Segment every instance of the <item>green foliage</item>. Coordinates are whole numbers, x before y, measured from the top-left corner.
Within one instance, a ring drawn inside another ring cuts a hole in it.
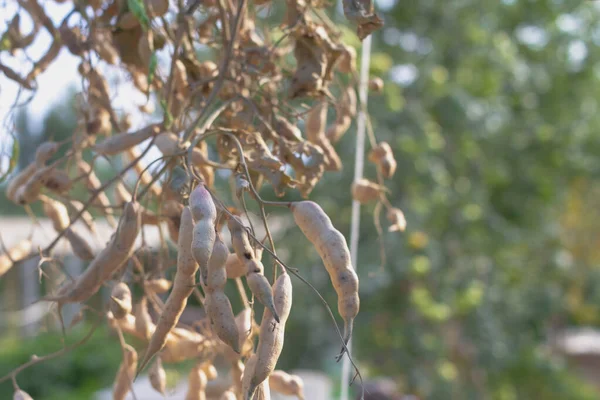
[[[36,399],[45,400],[75,400],[92,398],[95,392],[111,385],[113,381],[121,359],[121,353],[116,336],[110,334],[107,329],[99,328],[86,343],[58,357],[33,366],[19,373],[17,380],[20,387]],[[33,354],[41,356],[55,352],[62,348],[62,339],[59,332],[42,334],[34,338],[26,339],[19,337],[3,337],[0,341],[0,376],[4,376],[16,367],[30,360]],[[80,339],[88,333],[91,326],[83,326],[68,333],[66,344],[72,344]],[[12,384],[9,380],[0,384],[0,398],[12,398]]]

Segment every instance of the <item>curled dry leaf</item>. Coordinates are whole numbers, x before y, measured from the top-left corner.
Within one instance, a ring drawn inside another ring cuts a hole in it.
[[[361,40],[365,38],[374,31],[383,27],[383,20],[375,13],[373,0],[343,0],[343,8],[346,18],[350,21],[358,25],[357,28],[357,35]]]
[[[387,142],[380,142],[369,152],[368,159],[376,165],[379,171],[384,178],[391,178],[394,174],[397,167],[397,163],[394,157],[392,150],[390,146]]]
[[[352,184],[352,195],[353,199],[358,201],[362,204],[366,204],[377,200],[380,198],[381,194],[385,192],[386,188],[382,186],[363,178],[356,181]]]
[[[387,212],[386,216],[391,225],[389,226],[388,231],[391,232],[401,231],[401,232],[405,231],[407,223],[404,214],[400,209],[396,208],[390,208]]]

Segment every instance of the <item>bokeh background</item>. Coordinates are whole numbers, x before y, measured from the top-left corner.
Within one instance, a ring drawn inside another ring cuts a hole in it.
[[[390,185],[392,204],[403,209],[409,224],[405,233],[384,233],[386,264],[381,264],[380,243],[373,222],[373,206],[363,206],[358,271],[361,281],[361,311],[356,321],[354,354],[366,379],[389,378],[397,385],[397,393],[425,399],[575,400],[600,399],[600,340],[593,329],[600,326],[600,191],[600,2],[555,0],[387,0],[376,3],[387,25],[374,35],[371,74],[385,79],[384,93],[369,97],[369,111],[376,136],[392,144],[399,168]],[[88,344],[64,356],[24,372],[18,383],[37,399],[85,399],[111,383],[120,358],[119,347],[106,330],[99,330]],[[279,364],[282,369],[322,370],[332,379],[336,396],[341,368],[333,359],[340,345],[324,309],[307,288],[295,281],[294,310],[287,328],[286,345]],[[15,117],[19,167],[29,164],[37,144],[49,138],[59,139],[70,136],[74,128],[73,97],[77,83],[69,73],[68,56],[62,54],[63,70],[51,70],[39,80],[62,78],[60,89],[22,109]],[[342,173],[328,173],[310,197],[322,205],[342,232],[349,235],[355,125],[339,144],[345,164]],[[27,339],[7,318],[0,319],[0,376],[28,359],[32,352],[39,355],[54,351],[61,335],[52,330]],[[285,226],[278,234],[278,245],[286,249],[285,258],[319,288],[331,305],[336,297],[319,259],[297,228]],[[25,212],[0,195],[0,214],[13,216]],[[10,308],[15,294],[0,280],[3,312]],[[11,137],[4,131],[1,141],[5,156],[14,149]],[[0,94],[10,93],[7,80],[0,76]],[[351,30],[344,30],[348,41],[361,47]],[[11,392],[10,384],[1,384],[0,398]],[[1,235],[11,235],[0,216]],[[364,174],[374,176],[374,168],[368,164]],[[269,197],[271,189],[266,186],[262,195]],[[565,331],[572,345],[565,347]]]

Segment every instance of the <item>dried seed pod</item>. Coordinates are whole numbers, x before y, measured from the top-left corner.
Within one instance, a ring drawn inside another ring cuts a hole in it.
[[[211,196],[205,186],[201,184],[196,187],[190,195],[189,202],[191,212],[196,223],[193,230],[192,252],[195,259],[199,266],[201,273],[202,282],[206,283],[208,269],[208,265],[214,244],[216,235],[215,231],[216,215],[216,209]]]
[[[15,203],[18,203],[16,199],[16,194],[19,189],[24,185],[37,170],[37,166],[35,162],[30,164],[11,179],[8,184],[6,190],[6,197]]]
[[[276,320],[270,310],[265,309],[261,323],[259,336],[259,340],[256,351],[256,363],[248,374],[252,373],[248,387],[244,389],[245,398],[251,398],[254,392],[269,376],[274,370],[281,352],[283,348],[285,324],[290,313],[292,302],[292,286],[290,276],[284,271],[276,281],[273,286],[273,290],[275,306],[279,316],[279,321]],[[243,376],[246,377],[246,371]]]
[[[37,168],[41,168],[45,166],[47,161],[53,156],[55,155],[59,148],[59,144],[50,140],[39,145],[36,151],[35,157],[35,161]]]
[[[230,232],[232,244],[236,255],[241,263],[245,263],[249,260],[255,258],[255,253],[253,247],[250,245],[248,233],[239,218],[235,217],[228,218],[228,228]]]
[[[336,105],[336,120],[326,131],[325,136],[329,139],[331,143],[335,143],[341,139],[341,138],[346,132],[350,126],[353,118],[356,115],[357,101],[355,90],[352,86],[348,86],[343,93],[339,101]]]
[[[209,381],[214,380],[218,377],[218,372],[217,370],[212,363],[204,363],[206,364],[202,364],[202,369],[205,373],[207,378]]]
[[[41,199],[43,203],[43,208],[44,212],[48,217],[51,221],[54,229],[59,233],[68,228],[70,224],[70,221],[67,209],[62,203],[53,199],[49,198],[45,196],[42,196]]]
[[[70,204],[78,213],[82,212],[81,219],[91,233],[96,233],[96,228],[93,217],[88,211],[84,209],[84,205],[80,202],[75,200],[70,200]]]
[[[138,357],[134,348],[129,345],[125,345],[124,349],[124,356],[115,379],[115,384],[113,390],[113,400],[125,400],[127,395],[131,389],[133,380],[135,376]]]
[[[32,249],[32,243],[29,239],[21,241],[14,246],[5,250],[7,251],[0,256],[0,277],[13,267],[14,263],[12,261],[17,262],[23,259],[31,253]]]
[[[182,213],[184,206],[180,203],[174,200],[167,200],[162,204],[161,209],[161,215],[167,219],[167,222],[170,236],[172,241],[178,242],[180,225],[180,221]]]
[[[208,266],[207,277],[204,281],[205,293],[205,301],[204,305],[207,314],[212,324],[212,327],[219,338],[237,353],[240,353],[240,341],[236,323],[230,301],[224,292],[224,288],[227,280],[225,265],[229,252],[221,237],[217,233]]]
[[[352,184],[352,195],[353,199],[358,201],[362,204],[366,204],[370,202],[378,200],[383,192],[387,189],[377,184],[366,179],[359,179]]]
[[[138,42],[137,48],[138,54],[141,60],[144,65],[150,65],[151,58],[154,51],[153,44],[153,34],[151,29],[147,29],[141,36]]]
[[[155,182],[153,182],[153,177],[151,174],[141,162],[142,161],[138,161],[134,164],[133,168],[139,176],[140,182],[144,185],[150,185],[150,191],[156,196],[161,196],[162,190],[159,185]],[[135,146],[128,149],[124,153],[131,163],[135,160],[140,158],[141,154]],[[181,213],[181,210],[179,210],[178,217]]]
[[[227,279],[233,279],[241,277],[245,275],[247,271],[247,267],[244,261],[240,260],[240,258],[234,252],[233,254],[229,254],[225,266],[227,274]],[[260,260],[262,255],[263,250],[262,246],[254,249],[254,254],[256,259]]]
[[[107,155],[113,155],[118,154],[160,133],[160,125],[153,124],[131,133],[117,135],[106,139],[102,142],[94,147],[94,149],[98,154]]]
[[[132,30],[139,27],[139,22],[138,20],[133,13],[129,12],[124,12],[126,13],[122,14],[117,23],[118,27],[124,30]]]
[[[198,268],[192,253],[192,240],[193,224],[192,213],[189,207],[184,207],[181,216],[180,230],[179,231],[177,272],[175,276],[173,288],[167,300],[164,310],[161,315],[149,343],[143,360],[140,365],[140,372],[154,355],[164,347],[167,342],[169,332],[175,327],[187,303],[187,299],[192,292],[195,284],[195,275]]]
[[[117,319],[121,319],[131,313],[132,309],[132,297],[131,292],[127,284],[120,282],[114,286],[111,292],[111,299],[109,303],[109,307],[113,315]]]
[[[15,193],[15,198],[18,204],[24,205],[25,204],[30,204],[38,199],[42,188],[47,181],[47,178],[55,167],[51,166],[47,166],[36,170],[23,185],[19,187]]]
[[[379,94],[383,92],[384,85],[384,81],[379,77],[374,77],[369,80],[368,85],[369,91],[373,92],[374,93]]]
[[[401,232],[405,231],[407,223],[404,214],[400,209],[396,208],[390,208],[387,213],[387,218],[391,225],[389,226],[388,231],[391,232],[401,231]]]
[[[13,400],[33,400],[33,399],[28,393],[20,389],[15,391],[13,396]]]
[[[166,374],[165,370],[162,365],[162,361],[158,356],[152,365],[149,370],[149,379],[152,387],[158,392],[163,395],[165,395],[166,385]]]
[[[304,386],[302,378],[296,375],[292,375],[280,370],[275,370],[270,374],[269,379],[269,385],[271,389],[279,393],[290,396],[297,396],[299,400],[304,400]]]
[[[172,285],[172,282],[166,279],[162,278],[160,279],[154,279],[146,281],[145,284],[146,288],[147,288],[153,292],[158,294],[162,294],[168,292]]]
[[[169,156],[173,155],[179,151],[179,139],[177,135],[173,133],[169,132],[165,132],[160,134],[156,137],[154,142],[155,146],[159,149],[164,156]]]
[[[81,235],[69,228],[64,235],[69,242],[73,251],[76,256],[83,260],[89,261],[94,259],[94,255],[93,251],[91,247]]]
[[[206,393],[205,393],[207,382],[207,377],[200,364],[193,367],[188,376],[188,390],[186,394],[185,400],[206,400]]]
[[[325,170],[339,171],[342,167],[341,161],[337,153],[333,147],[330,141],[327,137],[325,131],[327,116],[327,110],[328,106],[326,102],[320,102],[307,114],[305,122],[305,133],[308,140],[313,143],[319,146],[323,153],[325,160]]]
[[[220,400],[237,400],[237,397],[233,391],[229,390],[227,390],[227,391],[223,393],[219,399]]]
[[[150,18],[158,17],[162,16],[167,13],[169,6],[169,0],[145,0],[144,3],[146,7],[148,14]]]
[[[274,304],[273,293],[268,281],[264,275],[264,267],[260,261],[256,260],[249,260],[246,264],[248,271],[246,275],[246,281],[251,291],[258,301],[265,306],[265,308],[270,310],[273,315],[275,320],[279,323],[279,316]]]
[[[135,314],[135,326],[136,330],[143,337],[149,340],[152,335],[154,330],[154,325],[152,321],[151,317],[148,311],[147,301],[147,297],[142,297],[141,301],[137,304]]]
[[[139,207],[138,203],[126,203],[124,210],[115,233],[106,247],[101,252],[97,254],[84,273],[77,278],[74,282],[62,288],[56,297],[48,297],[47,300],[52,301],[57,301],[60,305],[68,303],[81,302],[86,300],[98,291],[105,281],[128,260],[133,253],[135,241],[141,225]]]
[[[368,159],[376,165],[379,171],[384,178],[391,178],[394,174],[397,168],[397,164],[390,146],[387,142],[381,142],[369,152]]]
[[[349,249],[344,237],[332,224],[330,219],[318,204],[311,201],[293,202],[291,207],[295,221],[306,237],[316,248],[324,263],[338,297],[338,310],[344,321],[344,340],[347,344],[352,334],[353,322],[358,312],[360,304],[358,293],[359,282],[351,262]]]
[[[77,164],[77,168],[80,174],[86,175],[84,181],[89,191],[95,191],[99,190],[102,185],[100,181],[94,172],[89,164],[82,160],[78,160]],[[106,215],[107,219],[111,224],[114,223],[113,214],[110,201],[107,196],[105,192],[99,192],[93,203],[98,206],[105,216]],[[139,207],[139,204],[136,205],[136,211]]]
[[[65,194],[71,189],[72,185],[72,180],[68,175],[66,171],[61,170],[57,169],[52,169],[48,174],[44,183],[44,186],[48,189],[58,194]]]

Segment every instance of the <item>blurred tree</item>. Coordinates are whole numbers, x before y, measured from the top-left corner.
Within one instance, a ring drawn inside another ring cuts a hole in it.
[[[384,234],[388,263],[380,271],[377,238],[371,219],[372,206],[363,207],[359,269],[362,303],[357,325],[356,356],[371,374],[391,375],[408,390],[429,399],[532,399],[585,399],[599,396],[568,373],[564,365],[543,349],[549,333],[567,324],[599,324],[598,301],[598,226],[594,222],[599,167],[595,159],[600,149],[597,75],[600,12],[597,2],[535,1],[385,1],[386,27],[375,36],[372,73],[388,79],[383,95],[369,98],[369,109],[377,138],[391,143],[399,163],[397,175],[389,182],[395,204],[406,211],[409,229],[403,234]],[[328,175],[311,196],[325,206],[341,231],[349,234],[351,163],[347,156],[343,173]],[[335,341],[323,308],[316,308],[310,324],[293,321],[289,330],[296,347],[287,346],[288,358],[304,366],[315,362],[305,350],[316,342],[324,349]],[[327,279],[319,260],[295,228],[286,233],[286,241],[298,243],[287,259],[323,290]],[[295,296],[295,307],[318,306],[305,288],[298,284],[294,289],[307,296]],[[355,137],[351,133],[343,139],[340,154],[353,154]],[[336,303],[331,289],[324,292],[331,305]],[[373,166],[367,165],[366,176],[375,177]]]

